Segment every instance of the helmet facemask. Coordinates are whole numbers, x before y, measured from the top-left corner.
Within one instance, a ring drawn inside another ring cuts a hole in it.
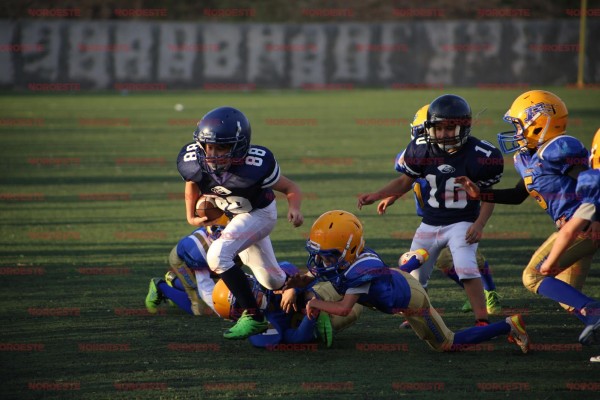
[[[518,150],[525,151],[538,149],[547,142],[565,133],[568,120],[568,111],[563,101],[557,96],[552,93],[540,90],[533,90],[522,94],[515,100],[505,115],[503,119],[514,126],[514,131],[502,132],[497,135],[502,153],[510,153]]]
[[[441,150],[449,154],[452,154],[458,151],[466,142],[470,133],[470,121],[466,124],[467,121],[460,121],[448,119],[438,119],[440,120],[426,121],[425,128],[427,133],[426,140],[429,144],[435,144]],[[446,132],[449,130],[455,131],[452,135],[448,136]]]
[[[346,257],[353,238],[351,234],[344,249],[341,251],[337,249],[321,249],[320,244],[309,239],[306,244],[306,248],[309,253],[309,258],[307,264],[307,268],[314,276],[318,276],[324,280],[329,281],[333,280],[340,276],[343,272],[350,264]]]
[[[250,147],[251,131],[250,125],[246,117],[238,110],[228,107],[222,107],[211,111],[200,120],[193,135],[194,141],[199,145],[198,154],[198,159],[201,166],[206,172],[213,173],[219,175],[228,170],[232,165],[243,164],[246,156]],[[216,149],[218,154],[213,151],[209,152],[206,145],[223,146],[227,146],[227,148]]]

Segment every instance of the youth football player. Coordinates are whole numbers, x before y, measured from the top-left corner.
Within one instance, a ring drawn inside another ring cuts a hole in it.
[[[514,126],[514,130],[498,134],[499,145],[504,153],[516,152],[514,156],[514,165],[521,177],[516,186],[510,189],[486,189],[464,177],[456,178],[471,197],[494,203],[511,204],[520,204],[529,196],[533,197],[552,219],[559,231],[573,218],[581,203],[575,194],[579,175],[587,169],[588,151],[579,140],[566,134],[568,111],[563,101],[553,93],[541,90],[534,90],[523,93],[516,98],[503,118]],[[540,268],[557,239],[558,233],[554,232],[535,252],[523,272],[523,284],[528,290],[556,301],[583,321],[586,326],[578,340],[583,344],[600,344],[600,303],[580,292],[591,265],[591,261],[597,249],[590,237],[577,237],[561,258],[559,268],[541,272]]]
[[[237,109],[229,107],[220,107],[209,112],[200,120],[194,133],[194,142],[184,146],[180,152],[177,161],[178,170],[185,181],[185,203],[187,220],[191,225],[200,226],[205,220],[195,216],[195,204],[201,194],[213,196],[218,206],[232,219],[219,238],[213,242],[207,254],[207,261],[211,270],[221,278],[237,299],[244,312],[237,322],[223,336],[228,339],[242,339],[267,330],[267,321],[259,309],[241,267],[234,262],[238,255],[243,264],[248,266],[262,286],[269,289],[279,289],[285,284],[286,276],[277,263],[269,236],[278,221],[274,190],[285,194],[288,202],[288,219],[296,228],[302,224],[301,195],[298,185],[281,174],[279,166],[272,152],[264,146],[251,145],[251,126],[245,115]]]
[[[312,318],[320,311],[335,315],[346,315],[357,302],[388,314],[403,314],[419,338],[427,342],[430,347],[437,351],[453,351],[465,349],[473,345],[493,338],[500,335],[508,335],[509,340],[517,344],[525,354],[529,349],[529,339],[520,315],[509,316],[503,321],[483,326],[477,326],[458,332],[452,332],[445,324],[441,317],[431,305],[428,295],[420,283],[408,273],[396,268],[389,268],[374,251],[365,246],[362,223],[351,213],[341,210],[334,210],[322,214],[312,225],[306,245],[309,256],[307,267],[316,279],[329,281],[342,297],[340,301],[327,301],[315,298],[306,303],[307,316]],[[296,280],[290,279],[289,284],[295,284]]]
[[[478,248],[476,252],[476,257],[477,265],[481,275],[485,296],[487,313],[491,315],[497,315],[501,313],[501,306],[493,277],[488,263]],[[448,277],[462,287],[464,286],[457,273],[452,254],[448,247],[444,247],[441,251],[434,266],[440,270]],[[429,103],[419,109],[416,113],[410,126],[411,130],[410,135],[412,141],[426,134],[425,124],[427,120],[427,113],[429,109]],[[422,178],[417,178],[412,187],[414,195],[417,215],[423,218],[424,214],[423,209],[425,206],[423,198],[423,192],[430,192],[430,187],[426,180]],[[389,206],[390,206],[397,200],[397,196],[391,196],[381,201],[378,205],[378,210],[379,214],[384,214]],[[395,168],[397,172],[404,173],[403,163],[405,149],[397,155],[395,163]],[[468,298],[462,307],[462,312],[467,312],[472,311],[472,307]],[[482,212],[492,212],[494,208],[483,208]],[[410,327],[406,320],[401,326],[406,328]]]
[[[331,301],[339,300],[340,296],[329,282],[319,282],[302,289],[289,289],[277,291],[272,291],[261,287],[253,276],[247,275],[258,303],[269,323],[271,328],[260,334],[250,336],[249,340],[255,347],[264,348],[273,348],[280,344],[312,343],[316,337],[330,348],[332,344],[334,335],[356,322],[362,312],[362,306],[358,304],[354,305],[351,311],[345,316],[330,315],[324,312],[319,314],[317,318],[309,318],[303,314],[306,302],[314,297]],[[217,314],[226,319],[236,319],[239,315],[239,306],[235,298],[220,280],[216,285],[213,294],[213,300]],[[280,267],[290,276],[298,275],[299,271],[294,265],[288,262],[281,262]]]
[[[358,208],[392,196],[398,198],[408,192],[417,179],[426,180],[430,190],[422,192],[423,202],[423,219],[413,238],[411,250],[426,248],[431,256],[424,266],[412,273],[426,288],[434,266],[442,249],[448,246],[452,255],[456,272],[469,299],[478,324],[489,324],[483,284],[477,262],[476,253],[483,229],[493,210],[493,205],[481,202],[477,199],[469,199],[466,194],[458,190],[460,186],[455,181],[457,176],[467,175],[486,188],[498,182],[503,172],[503,159],[500,152],[492,144],[470,136],[472,119],[470,106],[462,97],[449,94],[436,98],[429,107],[425,124],[426,134],[410,142],[401,161],[402,175],[391,181],[377,192],[364,194],[358,197]]]

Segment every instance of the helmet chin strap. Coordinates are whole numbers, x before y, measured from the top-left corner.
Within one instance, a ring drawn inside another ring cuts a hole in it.
[[[547,118],[546,124],[541,134],[537,144],[537,147],[541,146],[545,141],[545,136],[549,129],[551,122],[551,118]],[[542,115],[539,113],[538,112],[534,118],[536,118],[540,115]]]

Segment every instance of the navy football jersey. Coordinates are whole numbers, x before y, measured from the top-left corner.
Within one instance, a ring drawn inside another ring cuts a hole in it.
[[[410,142],[403,155],[398,158],[396,170],[414,179],[422,178],[426,182],[421,193],[423,201],[422,205],[423,223],[434,226],[447,225],[459,222],[473,222],[477,219],[480,209],[480,201],[468,198],[467,194],[454,179],[459,176],[467,176],[481,188],[488,188],[497,183],[503,174],[504,162],[501,152],[489,142],[472,137],[468,138],[466,143],[454,154],[449,154],[441,150],[435,145],[428,144],[424,137],[419,137]]]
[[[199,187],[202,194],[216,196],[215,201],[218,207],[229,214],[237,214],[249,212],[254,209],[267,207],[275,198],[271,187],[280,179],[280,169],[271,151],[264,147],[254,145],[250,147],[247,155],[241,163],[233,163],[227,171],[218,176],[203,170],[198,157],[199,145],[193,142],[183,146],[178,156],[177,163],[178,171],[184,180],[195,182]]]
[[[369,286],[368,293],[360,293],[358,303],[368,307],[372,307],[385,313],[394,314],[408,307],[411,295],[410,287],[408,283],[398,270],[389,268],[376,253],[370,251],[366,248],[341,276],[331,281],[337,292],[343,295],[350,289],[359,287],[368,284]]]
[[[565,135],[561,135],[547,142],[536,152],[517,152],[514,156],[514,166],[523,179],[528,192],[559,226],[570,218],[579,206],[581,202],[576,195],[576,189],[577,181],[566,174],[569,169],[576,165],[587,165],[588,151],[578,139]]]

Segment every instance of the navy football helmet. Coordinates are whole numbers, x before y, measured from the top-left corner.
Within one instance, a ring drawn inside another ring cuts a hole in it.
[[[427,112],[427,119],[425,123],[425,127],[427,132],[425,136],[427,143],[434,144],[444,152],[452,154],[459,150],[466,142],[470,134],[472,122],[472,116],[471,109],[466,100],[461,97],[456,95],[446,94],[437,98],[431,103]],[[436,126],[440,126],[453,128],[455,132],[454,136],[441,138],[436,137]]]
[[[250,147],[251,133],[251,127],[249,122],[245,115],[240,111],[231,107],[219,107],[209,112],[199,121],[196,129],[193,135],[194,140],[199,144],[198,158],[201,165],[208,172],[212,172],[219,174],[227,170],[231,164],[242,164]],[[232,146],[226,155],[207,157],[205,144],[224,145]]]

